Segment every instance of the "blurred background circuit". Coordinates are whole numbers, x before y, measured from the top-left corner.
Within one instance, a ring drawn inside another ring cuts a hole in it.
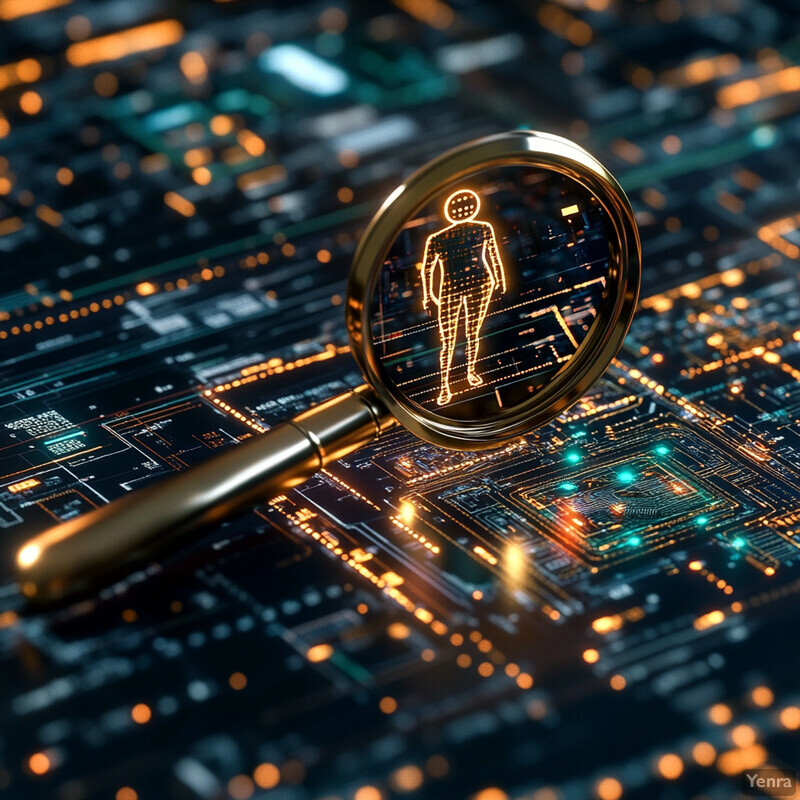
[[[800,300],[797,289],[800,248],[800,17],[796,0],[668,0],[208,2],[0,0],[0,264],[0,788],[4,797],[29,800],[376,799],[531,800],[738,798],[741,769],[800,764],[797,533],[800,529]],[[184,468],[359,380],[343,331],[343,286],[356,243],[371,214],[405,174],[450,146],[520,125],[572,137],[603,160],[629,192],[641,229],[645,259],[642,304],[626,346],[604,380],[557,421],[500,451],[467,456],[436,450],[400,430],[301,487],[204,536],[186,553],[133,576],[98,599],[48,616],[24,617],[10,570],[13,550],[29,535]]]

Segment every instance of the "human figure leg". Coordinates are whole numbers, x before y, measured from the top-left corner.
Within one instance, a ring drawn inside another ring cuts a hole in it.
[[[462,304],[462,296],[443,291],[440,299],[439,316],[439,328],[441,344],[440,355],[440,370],[441,388],[437,401],[437,405],[444,405],[452,399],[452,393],[450,389],[450,370],[455,348],[457,328]]]
[[[465,319],[466,337],[467,377],[471,386],[479,386],[484,383],[483,378],[476,373],[476,365],[480,342],[480,333],[488,308],[492,293],[492,283],[488,280],[474,286],[465,296],[465,307],[466,315]]]

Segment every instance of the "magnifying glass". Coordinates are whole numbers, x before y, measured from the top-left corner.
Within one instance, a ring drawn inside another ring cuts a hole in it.
[[[20,547],[15,560],[21,590],[32,606],[64,602],[112,583],[194,532],[303,482],[314,472],[364,446],[398,423],[431,444],[467,451],[501,446],[560,415],[604,373],[623,341],[635,309],[642,269],[639,236],[630,203],[612,175],[584,149],[561,137],[527,130],[486,137],[453,149],[420,168],[389,196],[365,232],[356,253],[347,290],[346,313],[351,349],[367,383],[320,404],[184,472],[40,534]]]

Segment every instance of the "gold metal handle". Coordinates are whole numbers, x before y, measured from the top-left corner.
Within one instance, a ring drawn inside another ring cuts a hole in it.
[[[364,446],[396,422],[366,384],[327,401],[191,469],[44,532],[25,543],[16,554],[17,575],[22,592],[32,605],[52,604],[78,597],[110,583],[149,561],[187,535],[301,483],[325,465]]]

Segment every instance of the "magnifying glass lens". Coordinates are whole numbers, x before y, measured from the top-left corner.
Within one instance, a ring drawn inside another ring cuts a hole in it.
[[[602,205],[589,189],[563,173],[526,165],[492,166],[465,176],[443,188],[408,219],[390,246],[370,298],[371,344],[383,380],[410,405],[448,420],[478,424],[530,401],[558,373],[567,368],[601,312],[609,287],[610,242],[616,234]]]

